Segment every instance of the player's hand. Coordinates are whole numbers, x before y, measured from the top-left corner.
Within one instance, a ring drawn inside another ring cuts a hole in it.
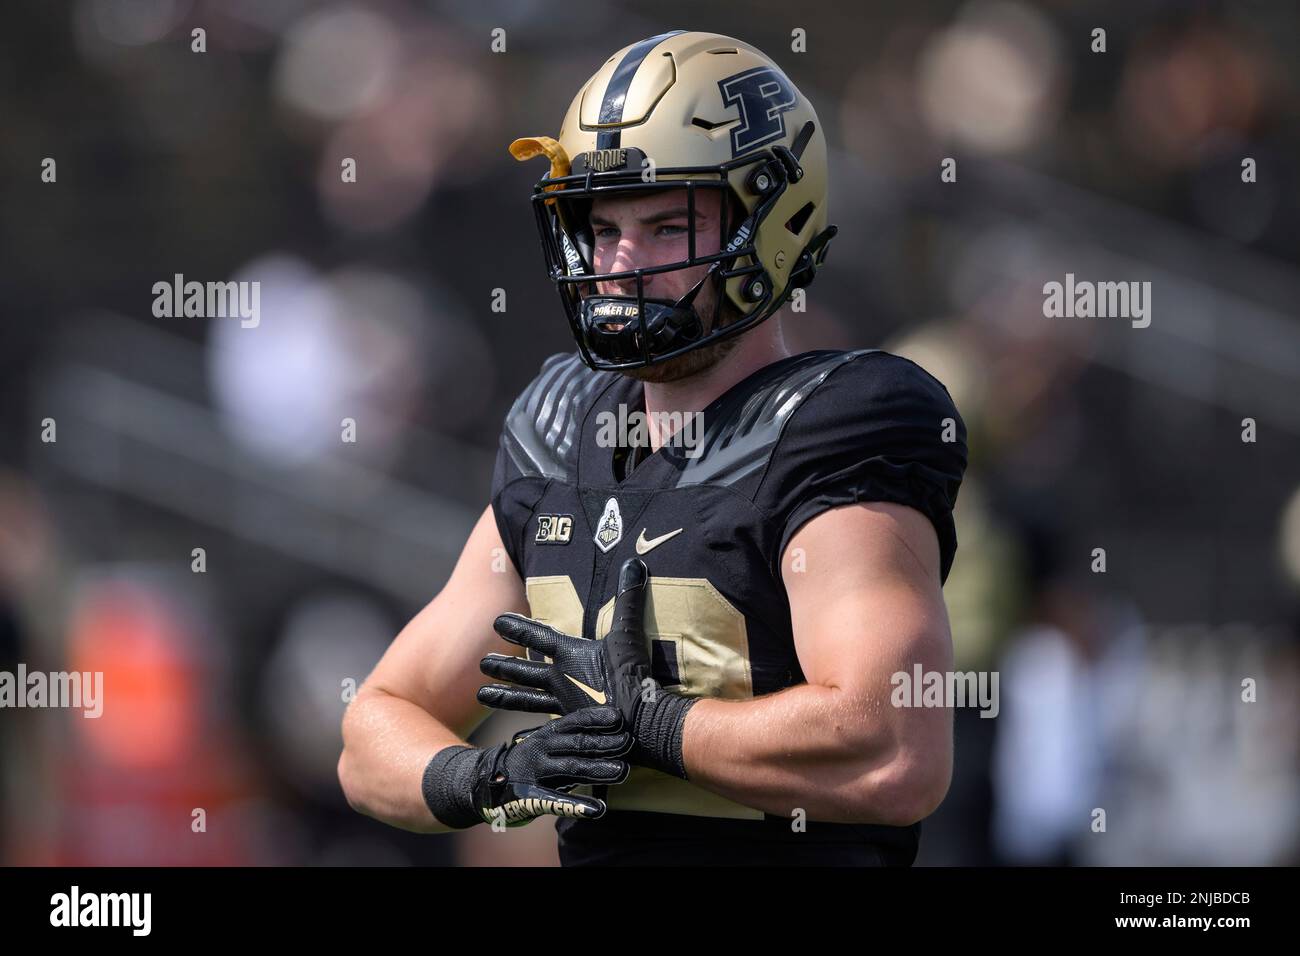
[[[697,700],[667,691],[653,678],[643,623],[649,574],[643,561],[632,557],[621,567],[611,629],[603,640],[590,640],[561,633],[554,628],[518,614],[500,615],[493,626],[503,639],[549,658],[551,663],[491,654],[480,662],[483,673],[515,685],[492,684],[480,688],[476,698],[486,706],[531,712],[568,714],[587,706],[607,704],[616,710],[634,739],[631,761],[685,778],[686,773],[681,754],[685,714]]]
[[[460,746],[447,747],[432,758],[424,780],[425,799],[435,817],[450,827],[461,828],[481,821],[514,827],[524,825],[542,814],[582,819],[599,819],[606,811],[604,800],[568,793],[576,785],[610,785],[624,782],[631,768],[622,758],[632,748],[631,734],[623,730],[620,715],[609,707],[587,707],[538,727],[516,733],[508,743],[485,749]]]

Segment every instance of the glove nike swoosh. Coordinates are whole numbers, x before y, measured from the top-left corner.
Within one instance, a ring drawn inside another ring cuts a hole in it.
[[[606,703],[606,695],[603,691],[598,691],[568,674],[563,674],[567,679],[590,697],[595,702],[602,705]]]

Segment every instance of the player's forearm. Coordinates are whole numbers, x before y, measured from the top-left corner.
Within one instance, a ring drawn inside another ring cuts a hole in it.
[[[683,736],[683,753],[691,782],[767,813],[788,816],[802,808],[810,819],[837,822],[907,825],[931,813],[946,790],[950,766],[950,748],[920,757],[916,748],[901,744],[899,730],[861,700],[852,699],[844,690],[805,683],[778,693],[744,701],[703,699],[688,713]],[[947,721],[931,710],[922,719]]]
[[[344,746],[338,769],[340,782],[348,802],[353,809],[393,826],[419,833],[447,832],[448,828],[433,817],[423,796],[421,786],[424,772],[432,756],[446,747],[465,743],[457,735],[417,705],[386,693],[363,689],[349,707],[343,723]]]

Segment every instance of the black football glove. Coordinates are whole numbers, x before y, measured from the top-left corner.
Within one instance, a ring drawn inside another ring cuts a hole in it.
[[[621,759],[632,747],[631,735],[622,729],[620,715],[610,707],[587,707],[536,728],[516,733],[510,742],[486,749],[455,745],[440,750],[427,765],[422,782],[423,796],[433,815],[446,826],[461,829],[482,821],[512,827],[523,825],[544,814],[582,819],[599,819],[607,808],[601,799],[568,794],[568,790],[579,784],[610,785],[625,781],[630,769],[628,763]]]
[[[481,669],[487,676],[512,682],[514,686],[494,684],[480,687],[476,699],[490,707],[542,713],[569,714],[594,704],[608,704],[618,711],[635,741],[629,761],[686,779],[686,772],[682,758],[682,732],[687,711],[698,701],[666,690],[651,675],[651,661],[642,625],[648,580],[646,565],[638,558],[628,559],[621,568],[611,628],[602,641],[571,636],[522,615],[508,613],[497,618],[493,628],[506,640],[546,656],[552,663],[492,654],[481,661]]]

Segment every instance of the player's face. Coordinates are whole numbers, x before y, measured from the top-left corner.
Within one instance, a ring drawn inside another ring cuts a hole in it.
[[[687,205],[684,190],[669,190],[642,195],[630,194],[618,197],[599,198],[594,201],[590,217],[594,240],[594,266],[598,273],[620,272],[687,260],[689,253]],[[715,189],[699,189],[695,199],[696,255],[707,255],[719,251],[721,192]],[[646,298],[676,300],[689,291],[709,270],[706,265],[643,276],[643,287]],[[697,312],[707,325],[712,319],[716,296],[714,284],[711,280],[700,290],[694,302]],[[636,294],[636,279],[597,283],[599,294]]]
[[[631,194],[594,200],[590,215],[595,242],[594,265],[598,273],[623,271],[687,260],[689,252],[685,195],[680,192],[667,191],[639,196]],[[623,374],[648,382],[673,382],[699,374],[718,364],[738,343],[739,336],[699,348],[652,367],[628,370]],[[707,255],[720,250],[722,192],[704,188],[696,193],[696,256]],[[676,300],[689,291],[709,270],[707,265],[644,276],[644,293],[647,298]],[[708,331],[714,321],[727,321],[716,317],[717,291],[714,281],[707,281],[692,303]],[[597,283],[599,294],[636,294],[635,279]],[[730,231],[737,225],[733,217],[726,225]]]

